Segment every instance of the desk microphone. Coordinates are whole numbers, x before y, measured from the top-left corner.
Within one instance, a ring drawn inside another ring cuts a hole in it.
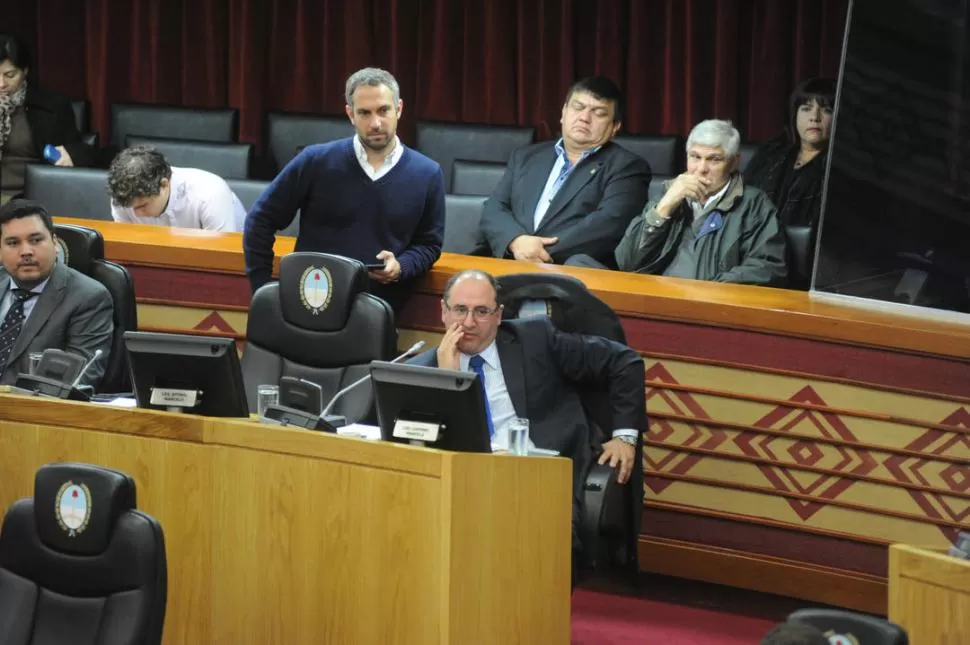
[[[371,374],[369,373],[337,392],[320,414],[320,419],[334,428],[346,425],[346,420],[343,416],[337,415],[330,416],[330,413],[338,400],[345,394],[371,379]],[[391,363],[396,363],[402,360],[416,355],[425,345],[426,341],[418,341],[402,354],[391,361]]]
[[[81,369],[76,378],[71,384],[71,390],[77,387],[85,373],[103,353],[102,349],[97,349],[89,360]]]

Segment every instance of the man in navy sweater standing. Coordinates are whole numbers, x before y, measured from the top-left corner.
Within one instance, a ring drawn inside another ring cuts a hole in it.
[[[388,71],[367,67],[351,75],[346,82],[346,112],[357,133],[350,138],[308,146],[283,169],[249,211],[245,221],[243,244],[247,271],[253,291],[271,280],[275,234],[291,223],[298,209],[302,215],[295,250],[332,253],[354,258],[368,265],[381,264],[370,271],[373,293],[387,300],[397,311],[402,304],[410,282],[426,273],[441,254],[445,217],[443,172],[436,162],[403,145],[395,133],[403,108],[398,82]]]

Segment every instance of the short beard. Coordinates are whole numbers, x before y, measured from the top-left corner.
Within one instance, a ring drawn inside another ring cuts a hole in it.
[[[378,152],[385,151],[388,147],[394,143],[395,139],[393,135],[388,135],[385,141],[382,145],[377,145],[372,143],[365,137],[358,137],[362,145],[373,151]]]

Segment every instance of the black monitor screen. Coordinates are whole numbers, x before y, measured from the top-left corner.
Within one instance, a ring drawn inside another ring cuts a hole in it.
[[[185,408],[184,412],[217,417],[249,417],[249,411],[235,341],[225,338],[144,332],[125,332],[125,341],[129,356],[130,374],[139,408],[166,409],[163,405],[150,404],[153,388],[181,389],[202,391],[201,402],[193,408]]]
[[[482,389],[477,374],[430,367],[374,361],[370,366],[382,439],[409,444],[411,439],[393,436],[395,425],[400,420],[414,422],[440,424],[441,430],[436,441],[426,444],[430,447],[465,452],[492,452]]]

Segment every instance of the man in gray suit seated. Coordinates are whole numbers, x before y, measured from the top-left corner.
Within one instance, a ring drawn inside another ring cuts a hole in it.
[[[113,304],[109,292],[98,282],[58,262],[52,218],[40,203],[14,198],[0,210],[0,259],[4,268],[0,272],[0,384],[13,384],[19,373],[28,371],[28,354],[54,348],[78,354],[88,359],[100,348],[103,354],[86,372],[80,384],[96,386],[103,375],[111,347],[113,331]]]

